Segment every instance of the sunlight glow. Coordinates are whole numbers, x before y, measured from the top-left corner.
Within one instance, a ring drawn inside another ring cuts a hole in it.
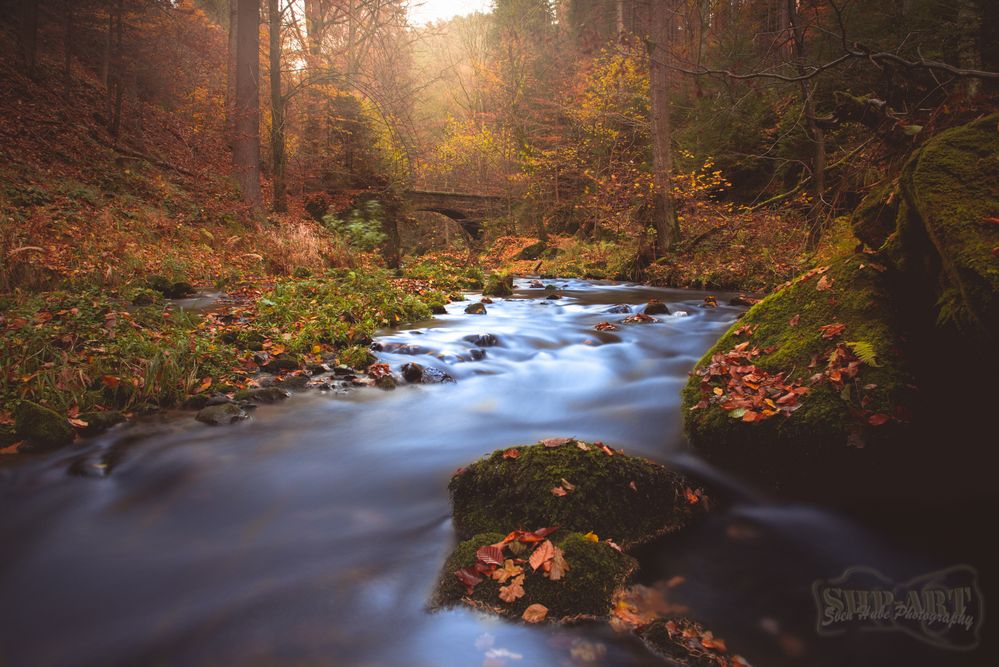
[[[488,13],[491,9],[491,0],[412,0],[409,9],[409,17],[411,25],[421,25],[444,19],[448,19],[454,16],[470,14],[476,12]]]

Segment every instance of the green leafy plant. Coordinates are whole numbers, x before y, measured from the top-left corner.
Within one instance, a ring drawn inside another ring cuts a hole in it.
[[[377,200],[370,200],[361,206],[350,211],[346,220],[340,218],[332,214],[328,214],[323,217],[323,224],[331,232],[335,234],[348,243],[352,247],[362,251],[372,251],[386,241],[387,236],[382,230],[383,209]]]

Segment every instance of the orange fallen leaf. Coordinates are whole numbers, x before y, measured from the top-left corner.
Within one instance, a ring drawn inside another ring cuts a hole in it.
[[[551,489],[551,493],[556,496],[562,497],[567,495],[567,491],[560,486],[556,486]]]
[[[550,540],[545,540],[531,554],[528,561],[533,570],[536,570],[555,556],[555,547]]]
[[[499,592],[500,599],[506,602],[513,602],[524,596],[525,592],[523,585],[525,576],[522,574],[512,579],[510,583],[506,586],[500,587]]]
[[[514,448],[511,448],[504,451],[502,457],[505,459],[515,459],[519,457],[520,453],[518,449]]]
[[[544,620],[547,616],[549,609],[543,605],[536,603],[526,608],[522,616],[523,620],[529,623],[538,623]]]

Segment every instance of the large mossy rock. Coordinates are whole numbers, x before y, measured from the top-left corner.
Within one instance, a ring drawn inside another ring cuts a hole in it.
[[[792,495],[809,496],[849,491],[850,487],[836,472],[859,475],[865,465],[885,457],[911,411],[913,379],[905,359],[888,288],[892,270],[862,253],[834,260],[830,265],[803,274],[750,309],[699,362],[682,394],[685,430],[695,449],[712,462]]]
[[[936,284],[928,286],[935,292],[939,320],[956,324],[963,333],[992,340],[996,338],[999,321],[999,262],[995,253],[999,243],[999,113],[946,131],[934,137],[912,156],[902,172],[899,186],[901,197],[899,206],[896,235],[889,243],[891,254],[902,272],[919,279],[927,275],[939,276]]]
[[[500,450],[456,473],[449,484],[455,529],[463,540],[484,532],[506,532],[527,527],[560,526],[564,530],[595,533],[602,539],[611,539],[626,549],[683,527],[703,508],[703,502],[689,502],[687,491],[692,484],[684,476],[661,465],[639,458],[624,455],[599,445],[564,438],[533,445]]]
[[[557,621],[606,617],[610,612],[613,594],[637,568],[636,561],[605,543],[592,541],[577,533],[560,531],[550,536],[552,543],[562,549],[568,569],[560,580],[552,580],[543,576],[541,570],[533,571],[527,562],[521,564],[526,573],[523,584],[524,596],[508,603],[499,597],[501,583],[487,576],[470,593],[454,572],[474,566],[476,560],[476,552],[480,547],[499,543],[505,538],[503,533],[482,533],[459,544],[445,563],[430,607],[435,608],[464,604],[511,618],[521,618],[525,610],[535,603],[548,608],[547,621]],[[529,553],[526,549],[521,560],[527,561]]]
[[[513,295],[513,276],[508,274],[494,273],[486,278],[482,292],[484,296],[488,296],[507,297]]]

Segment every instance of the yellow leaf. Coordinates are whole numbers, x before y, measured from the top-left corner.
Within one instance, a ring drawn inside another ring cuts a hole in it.
[[[591,531],[587,533],[583,536],[584,538],[593,542],[599,542],[599,537]]]

